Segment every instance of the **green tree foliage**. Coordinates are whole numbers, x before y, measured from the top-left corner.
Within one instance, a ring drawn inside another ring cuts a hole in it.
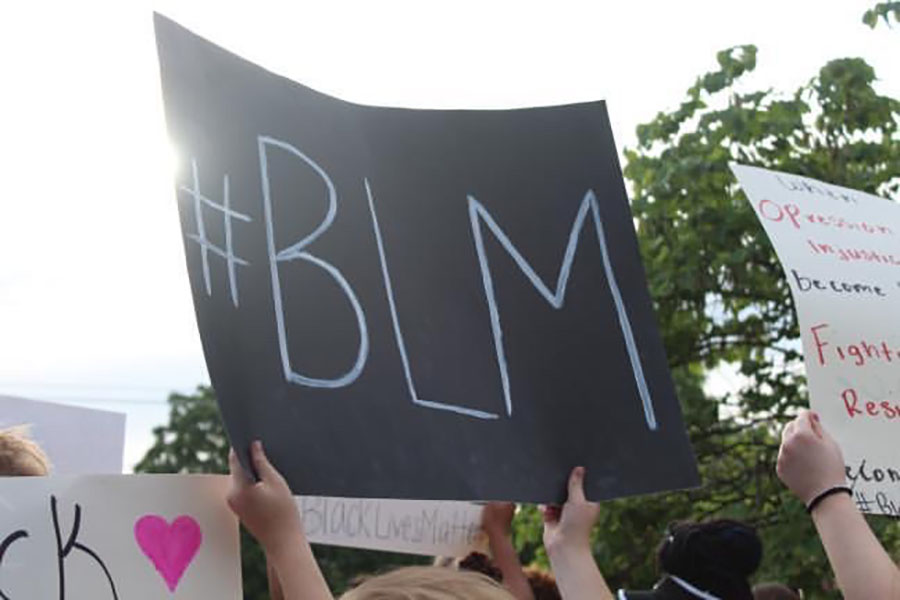
[[[597,555],[614,584],[646,585],[653,579],[651,550],[661,537],[665,521],[716,515],[742,518],[759,525],[768,553],[759,577],[804,587],[814,597],[827,597],[829,572],[825,558],[803,509],[773,477],[780,423],[807,401],[798,328],[787,282],[769,241],[728,167],[730,161],[787,171],[890,197],[900,195],[900,102],[877,94],[873,69],[860,58],[829,61],[806,85],[787,95],[767,90],[745,91],[741,78],[756,67],[756,47],[741,46],[718,53],[718,69],[698,78],[678,107],[638,127],[638,147],[626,151],[626,175],[633,187],[633,212],[654,305],[703,477],[704,487],[691,492],[609,503],[597,531]],[[704,373],[725,363],[738,366],[743,386],[723,398],[707,397],[702,388]],[[896,532],[884,519],[873,521],[889,543],[895,543]]]
[[[862,19],[863,23],[874,29],[878,25],[879,20],[883,20],[890,27],[892,17],[895,23],[900,23],[900,2],[893,1],[891,2],[879,2],[870,9],[865,12]]]
[[[135,473],[227,473],[229,443],[221,419],[213,390],[209,387],[201,386],[191,395],[173,394],[169,397],[170,412],[168,424],[153,429],[154,444],[135,467]],[[341,594],[355,577],[378,572],[392,566],[428,562],[424,557],[323,546],[313,546],[314,554],[334,594]],[[268,598],[265,557],[263,551],[253,538],[242,527],[241,534],[242,572],[245,600],[263,600]]]

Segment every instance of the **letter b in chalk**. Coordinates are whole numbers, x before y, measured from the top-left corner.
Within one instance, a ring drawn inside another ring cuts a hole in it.
[[[290,383],[321,388],[339,388],[353,383],[360,375],[367,360],[369,344],[366,320],[362,307],[352,288],[340,271],[332,264],[306,251],[307,246],[311,244],[332,225],[337,211],[337,195],[334,185],[326,172],[316,163],[291,144],[266,136],[258,136],[258,145],[268,253],[279,347],[285,377]],[[290,359],[284,313],[284,301],[278,269],[279,264],[296,260],[305,261],[325,271],[339,286],[349,301],[355,313],[359,334],[359,342],[356,360],[349,370],[339,377],[328,379],[311,377],[294,371]],[[328,197],[328,208],[326,216],[314,231],[281,251],[276,249],[274,236],[273,213],[267,154],[270,147],[275,147],[292,154],[300,159],[322,179],[327,189]]]

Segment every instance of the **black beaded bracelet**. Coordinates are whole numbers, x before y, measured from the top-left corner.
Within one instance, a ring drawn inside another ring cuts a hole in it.
[[[834,486],[823,491],[813,498],[809,503],[806,508],[807,513],[811,514],[818,504],[820,504],[825,498],[838,493],[846,493],[852,497],[852,489],[847,486],[843,485],[841,486]]]

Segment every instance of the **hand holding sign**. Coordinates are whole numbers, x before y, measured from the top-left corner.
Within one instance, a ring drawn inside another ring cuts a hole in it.
[[[777,459],[777,475],[806,506],[819,494],[828,489],[845,484],[844,461],[841,450],[837,443],[822,426],[816,413],[804,410],[799,416],[785,426],[782,435],[782,442]]]
[[[228,504],[254,537],[267,549],[276,549],[297,544],[299,540],[304,539],[304,533],[297,506],[283,477],[269,462],[259,441],[254,441],[251,445],[251,456],[254,468],[260,479],[257,483],[240,465],[233,450],[229,454],[229,463],[231,470],[231,487],[227,497]]]
[[[227,497],[228,504],[263,547],[276,580],[272,583],[281,590],[284,598],[302,598],[312,600],[333,600],[329,589],[313,556],[308,542],[305,537],[297,506],[284,478],[270,463],[259,440],[251,443],[251,456],[254,468],[260,479],[255,483],[239,463],[233,450],[229,454],[231,473],[231,487]]]

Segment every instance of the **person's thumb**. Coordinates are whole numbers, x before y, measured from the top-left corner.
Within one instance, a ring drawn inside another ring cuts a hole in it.
[[[811,428],[815,435],[821,439],[823,439],[826,437],[824,429],[821,423],[819,414],[811,410],[808,414],[809,421]]]
[[[228,460],[232,483],[235,488],[242,488],[252,484],[252,481],[245,470],[242,466],[234,450],[230,449],[229,451]]]
[[[568,480],[568,502],[586,502],[583,486],[585,470],[584,467],[578,466],[573,469]]]
[[[250,450],[251,458],[255,470],[260,479],[267,482],[281,477],[279,472],[275,468],[269,461],[266,455],[261,441],[257,440],[252,442]]]

